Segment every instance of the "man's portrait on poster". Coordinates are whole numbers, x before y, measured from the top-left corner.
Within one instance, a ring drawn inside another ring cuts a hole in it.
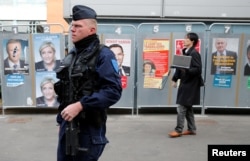
[[[29,66],[28,62],[27,64],[25,59],[27,56],[27,52],[28,42],[27,40],[15,39],[7,39],[9,40],[4,40],[3,43],[4,48],[3,49],[5,54],[3,54],[8,56],[4,59],[4,73],[5,75],[12,74],[29,74]]]
[[[130,67],[125,65],[123,65],[124,56],[124,52],[123,47],[119,44],[113,44],[109,46],[109,47],[114,54],[115,54],[118,64],[119,68],[118,73],[119,71],[119,75],[124,76],[129,76],[130,74]]]
[[[236,38],[225,38],[219,37],[217,38],[213,38],[213,45],[214,49],[211,50],[215,52],[212,52],[211,59],[211,73],[212,75],[217,74],[236,75],[237,57],[238,45],[238,41],[240,41]]]
[[[250,76],[250,43],[247,47],[246,54],[246,62],[244,66],[244,76]]]

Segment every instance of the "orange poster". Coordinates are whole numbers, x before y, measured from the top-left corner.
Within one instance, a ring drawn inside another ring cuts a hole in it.
[[[142,70],[144,77],[144,88],[162,88],[162,82],[163,76],[167,76],[169,71],[168,58],[169,60],[169,40],[167,39],[145,39],[143,43],[143,72]]]

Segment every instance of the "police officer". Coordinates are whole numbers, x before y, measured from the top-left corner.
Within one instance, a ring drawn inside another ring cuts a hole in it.
[[[59,81],[55,84],[55,88],[60,103],[59,110],[60,111],[57,116],[57,121],[60,127],[57,157],[57,161],[97,161],[103,151],[105,146],[108,142],[106,135],[106,110],[120,99],[122,90],[120,77],[118,73],[118,65],[114,54],[107,46],[100,47],[99,39],[96,33],[97,29],[96,12],[91,8],[81,5],[77,5],[72,8],[73,14],[71,28],[71,39],[75,46],[67,55],[62,62],[61,68],[58,69],[57,74]],[[84,151],[79,150],[76,155],[66,154],[66,134],[68,122],[77,121],[76,125],[79,126],[79,140],[79,148],[88,150]]]

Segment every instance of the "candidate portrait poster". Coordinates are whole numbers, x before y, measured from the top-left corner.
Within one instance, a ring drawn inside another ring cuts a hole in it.
[[[142,71],[144,78],[144,88],[162,88],[162,84],[163,78],[164,76],[168,75],[169,69],[169,63],[168,65],[169,59],[169,40],[167,39],[145,39],[143,42],[143,64]]]
[[[122,84],[122,88],[125,89],[127,87],[128,83],[128,77],[130,76],[131,66],[131,62],[132,44],[132,40],[130,39],[105,39],[105,45],[109,47],[114,53],[116,57],[119,68],[118,70],[119,74],[121,77]]]
[[[211,75],[219,74],[224,75],[234,75],[236,74],[237,66],[238,51],[239,43],[239,38],[230,38],[216,37],[218,38],[214,38],[210,41],[212,41],[212,53],[210,53],[211,61]]]
[[[29,51],[29,41],[26,39],[15,39],[9,38],[11,39],[3,39],[2,45],[3,47],[3,52],[2,50],[4,61],[3,59],[4,69],[4,75],[21,74],[21,75],[25,74],[29,74],[29,56],[30,58]]]
[[[33,37],[33,49],[35,64],[35,71],[38,72],[45,72],[54,71],[59,67],[61,58],[61,52],[65,52],[63,51],[61,51],[60,39],[60,35],[58,34],[34,34]]]
[[[56,77],[56,73],[54,72],[36,72],[36,106],[39,107],[57,107],[59,104],[57,100],[57,94],[55,93],[54,86],[54,82],[55,84],[58,80]]]

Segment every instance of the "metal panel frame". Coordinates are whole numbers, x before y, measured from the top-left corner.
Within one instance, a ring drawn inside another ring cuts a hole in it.
[[[210,81],[206,83],[209,88],[210,89],[206,92],[205,103],[205,108],[230,108],[237,107],[238,109],[242,108],[243,109],[248,108],[250,107],[249,102],[249,95],[250,97],[249,89],[247,89],[247,79],[250,77],[244,77],[243,74],[243,67],[244,63],[243,62],[245,59],[246,48],[245,48],[247,44],[246,40],[250,40],[250,33],[249,31],[250,27],[250,23],[214,23],[209,26],[209,33],[208,37],[209,39],[214,38],[216,34],[223,37],[228,38],[236,38],[237,34],[239,39],[238,51],[237,66],[237,70],[236,74],[232,76],[233,84],[232,89],[233,87],[234,93],[232,90],[224,89],[218,89],[211,93],[209,90],[214,89],[207,83],[211,83],[211,81]],[[225,106],[218,102],[218,105],[209,104],[209,97],[214,96],[214,95],[218,97],[215,98],[219,98],[218,93],[221,93],[224,97],[224,101],[221,102],[225,104]],[[209,71],[206,75],[206,76],[209,80],[210,75]],[[226,104],[225,101],[230,101],[233,103],[229,104]],[[234,95],[232,98],[228,98],[229,94]],[[210,40],[208,45],[211,49],[211,40]],[[206,70],[210,71],[210,68]],[[207,67],[209,67],[208,64]]]
[[[137,30],[138,44],[137,42],[138,54],[137,63],[138,67],[137,69],[138,73],[140,73],[142,69],[139,67],[142,66],[141,57],[142,49],[141,42],[139,45],[139,41],[141,41],[145,38],[166,38],[167,34],[169,37],[170,43],[170,51],[169,55],[170,57],[169,61],[171,61],[171,56],[173,52],[171,50],[173,47],[171,46],[173,42],[172,43],[173,33],[171,32],[182,32],[182,33],[194,31],[192,32],[200,32],[205,34],[207,29],[207,27],[204,23],[198,22],[186,22],[181,23],[142,23],[138,25]],[[173,106],[173,104],[167,106],[167,102],[171,102],[172,98],[171,97],[173,91],[171,86],[170,83],[171,81],[168,82],[163,89],[159,95],[159,90],[155,89],[142,89],[141,85],[141,81],[142,81],[141,75],[138,74],[137,79],[137,88],[137,115],[140,108],[149,107],[160,107]],[[156,102],[161,104],[150,104],[152,105],[145,104],[141,104],[141,102],[139,102],[140,94],[142,95],[146,93],[146,90],[151,93],[150,103],[153,103],[152,99],[155,99],[151,97],[153,96],[158,98],[156,99],[158,99],[165,96],[166,101],[165,103],[157,101]],[[200,102],[202,102],[202,113],[204,113],[204,108],[203,101]],[[203,47],[203,49],[202,53],[205,53],[205,47]],[[204,90],[201,99],[203,100]],[[206,40],[203,41],[205,41],[203,45],[205,46],[206,42]],[[168,91],[164,91],[165,88]],[[171,93],[168,96],[167,93]],[[168,90],[167,87],[170,86]],[[204,39],[205,39],[205,35],[204,34]]]

